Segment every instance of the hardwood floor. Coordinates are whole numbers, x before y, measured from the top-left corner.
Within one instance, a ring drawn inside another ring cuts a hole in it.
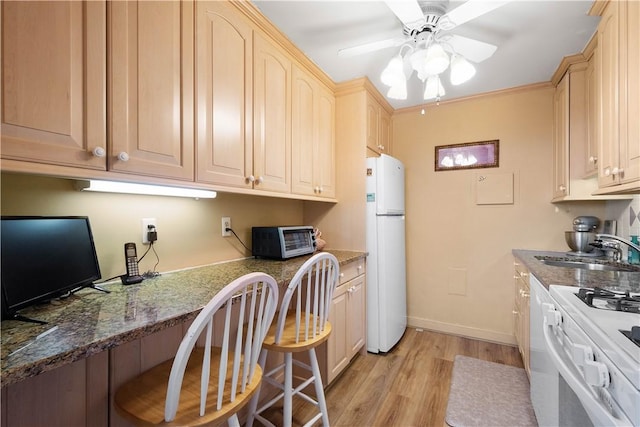
[[[409,328],[400,342],[392,351],[384,355],[367,354],[358,356],[344,373],[325,391],[331,426],[357,427],[362,426],[446,426],[445,416],[454,357],[459,354],[480,359],[519,367],[523,367],[517,347],[513,347],[427,331],[419,331]],[[313,414],[311,405],[294,398],[294,426],[303,425]],[[278,411],[271,411],[267,416],[275,425],[281,425],[281,418]]]

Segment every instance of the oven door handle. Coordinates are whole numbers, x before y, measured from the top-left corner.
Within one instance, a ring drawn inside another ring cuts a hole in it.
[[[578,377],[574,371],[570,369],[554,345],[549,331],[550,327],[545,320],[543,324],[543,329],[545,345],[554,364],[564,379],[582,403],[587,412],[597,418],[597,420],[593,420],[595,425],[603,425],[619,427],[628,426],[632,424],[627,420],[614,417],[593,394],[592,390],[584,383],[583,379]]]

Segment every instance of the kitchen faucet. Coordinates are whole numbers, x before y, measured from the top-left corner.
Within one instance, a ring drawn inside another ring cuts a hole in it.
[[[622,253],[621,247],[618,242],[624,243],[631,248],[639,252],[640,252],[640,247],[632,242],[619,236],[607,234],[596,234],[596,243],[592,245],[601,248],[610,249],[615,252],[614,257],[615,261],[621,261]],[[614,242],[602,241],[602,239],[614,240]]]

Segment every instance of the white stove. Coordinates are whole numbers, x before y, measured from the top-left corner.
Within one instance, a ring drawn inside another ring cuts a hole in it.
[[[615,293],[605,290],[550,285],[549,293],[554,303],[547,306],[544,314],[545,324],[552,332],[548,341],[558,349],[557,353],[568,367],[567,377],[573,372],[576,381],[581,382],[585,398],[595,399],[592,405],[584,405],[595,424],[640,426],[640,343],[633,340],[640,329],[640,293]]]

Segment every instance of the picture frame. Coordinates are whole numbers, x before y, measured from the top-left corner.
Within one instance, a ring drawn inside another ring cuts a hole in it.
[[[469,169],[488,168],[499,167],[499,140],[489,140],[487,141],[482,141],[448,145],[436,146],[434,160],[435,171],[443,171]]]

